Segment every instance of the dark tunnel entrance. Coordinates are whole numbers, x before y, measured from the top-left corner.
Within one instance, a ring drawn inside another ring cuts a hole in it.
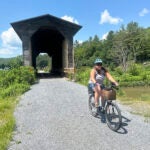
[[[39,29],[32,35],[31,40],[31,46],[32,52],[31,50],[32,60],[32,65],[36,70],[36,57],[41,53],[47,53],[52,59],[52,63],[50,73],[57,74],[61,74],[59,73],[63,72],[63,59],[62,55],[63,49],[62,47],[64,39],[63,35],[58,31],[53,29],[45,28],[47,27],[43,27]]]

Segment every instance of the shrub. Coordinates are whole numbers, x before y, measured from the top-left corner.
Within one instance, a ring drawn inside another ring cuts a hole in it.
[[[29,67],[23,67],[15,68],[10,70],[4,71],[3,70],[0,74],[4,76],[1,76],[0,79],[0,96],[4,98],[5,97],[14,96],[18,96],[16,95],[21,94],[29,89],[29,85],[34,83],[35,81],[35,75],[34,70],[33,68],[28,66]]]
[[[110,72],[114,79],[118,81],[121,86],[143,86],[148,85],[149,87],[150,83],[150,70],[145,69],[145,67],[141,65],[135,64],[133,64],[133,65],[127,73],[123,73],[123,72],[120,67],[117,67],[114,72],[110,70]],[[82,84],[87,85],[89,78],[91,68],[87,67],[83,67],[79,69],[77,69],[77,72],[75,74],[76,81],[81,83]],[[105,79],[104,84],[107,85],[107,80],[106,81]]]
[[[12,58],[9,63],[9,65],[11,69],[18,68],[23,65],[22,57],[21,56],[17,56],[19,57]]]
[[[35,81],[35,73],[33,68],[29,66],[23,66],[25,67],[21,67],[17,70],[17,74],[18,74],[16,79],[14,80],[18,83],[24,83],[25,82],[29,84],[33,84]]]
[[[124,72],[123,71],[121,67],[117,67],[116,69],[115,67],[115,73],[119,75],[123,75]]]
[[[86,67],[82,67],[84,68],[78,69],[77,70],[75,74],[75,77],[76,81],[84,85],[87,85],[88,83],[90,73],[91,69]]]
[[[138,76],[143,69],[142,65],[136,64],[134,63],[130,65],[129,68],[128,72],[132,75],[134,76]]]
[[[22,84],[17,83],[13,84],[7,88],[0,91],[0,96],[3,98],[9,97],[13,97],[21,94],[27,91],[28,89],[29,91],[29,86],[30,88],[29,84]]]

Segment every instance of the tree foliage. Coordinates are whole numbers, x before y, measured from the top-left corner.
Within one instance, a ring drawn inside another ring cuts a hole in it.
[[[97,34],[93,38],[91,36],[89,40],[85,41],[81,44],[80,45],[77,41],[74,45],[75,55],[75,66],[78,68],[82,66],[92,66],[95,58],[99,57],[99,58],[103,59],[105,65],[114,68],[118,66],[121,66],[123,71],[127,71],[128,67],[129,67],[130,63],[141,63],[150,60],[150,28],[145,28],[139,27],[138,23],[134,22],[130,22],[127,26],[122,25],[120,29],[121,30],[115,31],[117,32],[111,31],[109,32],[106,40],[100,40]]]
[[[10,69],[17,68],[23,65],[23,57],[21,56],[16,56],[18,57],[6,58],[0,58],[0,69]]]
[[[50,68],[51,64],[51,60],[49,56],[47,55],[49,54],[39,54],[39,55],[36,60],[36,66],[38,69],[42,69],[48,66],[49,66],[49,69],[52,69]]]

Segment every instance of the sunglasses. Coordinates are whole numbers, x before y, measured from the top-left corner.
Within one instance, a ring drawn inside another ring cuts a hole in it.
[[[102,63],[98,63],[95,65],[99,66],[102,66]]]

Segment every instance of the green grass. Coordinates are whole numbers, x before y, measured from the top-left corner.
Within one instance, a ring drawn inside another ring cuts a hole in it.
[[[5,99],[0,99],[0,150],[5,150],[10,141],[12,137],[12,132],[14,129],[15,124],[15,120],[13,115],[14,109],[17,103],[17,101],[15,97],[11,98]]]
[[[35,82],[35,78],[34,69],[31,67],[24,67],[23,66],[9,70],[1,70],[0,73],[0,150],[6,150],[9,143],[12,138],[12,134],[15,126],[15,119],[13,115],[14,111],[15,108],[18,101],[17,98],[25,92],[30,89],[30,85],[34,83]]]
[[[122,103],[123,104],[127,105],[132,108],[132,111],[130,111],[134,114],[140,115],[146,118],[150,118],[150,87],[129,87],[127,88],[123,88],[122,90],[124,91],[124,95],[120,96],[119,97],[119,98]]]

